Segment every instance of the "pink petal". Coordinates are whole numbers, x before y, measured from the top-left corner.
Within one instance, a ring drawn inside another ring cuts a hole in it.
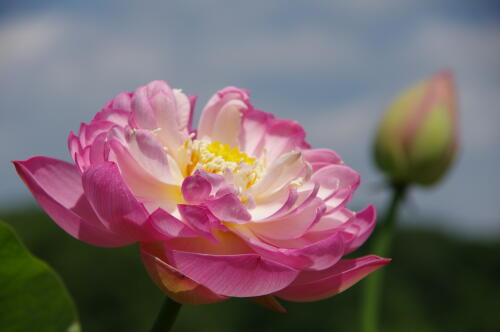
[[[260,201],[258,205],[257,205],[249,211],[252,216],[252,221],[255,222],[265,221],[269,219],[284,215],[292,209],[299,198],[297,191],[293,188],[288,190],[288,195],[281,194],[270,197],[264,201]]]
[[[323,270],[328,268],[337,263],[344,254],[344,245],[342,233],[338,232],[316,242],[301,245],[300,241],[288,241],[291,243],[298,242],[299,246],[292,248],[285,246],[279,241],[271,240],[265,242],[246,230],[236,227],[235,232],[245,239],[252,248],[258,253],[265,257],[289,266],[292,268],[300,270]]]
[[[339,155],[333,151],[328,149],[307,149],[302,151],[303,158],[312,165],[313,171],[317,171],[319,169],[332,164],[338,164],[343,163]]]
[[[340,233],[343,235],[345,250],[345,254],[348,254],[359,248],[367,239],[374,230],[376,223],[376,209],[371,205],[356,214],[345,208],[341,208],[334,211],[333,213],[323,216],[320,221],[313,226],[306,235],[305,238],[310,241],[317,241],[326,237],[333,233]]]
[[[188,95],[188,97],[190,104],[190,113],[189,118],[187,123],[187,127],[190,132],[191,132],[192,128],[192,124],[194,112],[198,96],[196,95]]]
[[[112,139],[108,141],[111,148],[112,154],[110,160],[115,161],[119,167],[124,180],[136,196],[141,197],[142,200],[150,202],[151,206],[158,205],[152,209],[154,210],[159,207],[171,212],[175,210],[178,203],[182,202],[182,198],[180,186],[172,185],[161,181],[144,170],[131,155],[129,151],[117,139]]]
[[[178,128],[182,131],[189,131],[191,128],[194,104],[192,104],[197,98],[193,99],[184,94],[180,89],[174,89],[173,92],[176,101],[177,111],[177,116]]]
[[[224,301],[227,297],[216,294],[205,287],[200,285],[187,277],[168,264],[162,252],[162,248],[158,249],[156,244],[150,243],[141,243],[141,258],[149,274],[157,286],[169,297],[175,301],[183,304],[192,305],[214,303]]]
[[[172,101],[169,96],[163,94],[158,94],[151,100],[155,109],[156,117],[158,125],[161,129],[157,135],[162,142],[169,150],[173,155],[177,155],[177,149],[184,144],[188,137],[187,123],[184,115],[180,114],[176,106],[175,100]]]
[[[80,154],[75,154],[75,156],[74,161],[76,166],[80,171],[81,173],[91,164],[90,159],[90,152],[91,146],[85,146],[87,147],[83,148]]]
[[[83,151],[82,146],[81,146],[79,137],[77,136],[71,131],[68,138],[68,148],[70,156],[81,171],[88,165],[89,161],[84,159],[83,156]]]
[[[348,209],[344,208],[339,208],[332,213],[323,215],[321,219],[309,230],[309,234],[312,233],[321,233],[325,232],[342,230],[344,225],[356,215]]]
[[[160,129],[157,135],[163,144],[168,148],[171,153],[176,154],[178,147],[182,145],[188,137],[188,133],[186,119],[186,115],[178,112],[187,112],[186,107],[180,110],[178,109],[175,95],[166,82],[162,81],[153,81],[147,85],[139,88],[135,91],[132,100],[132,124],[136,125],[140,128],[151,130]]]
[[[227,229],[225,230],[214,228],[212,232],[215,242],[203,237],[185,238],[177,237],[164,241],[165,247],[171,250],[204,254],[223,255],[255,254],[254,252],[243,239]]]
[[[101,220],[110,229],[118,233],[140,240],[143,235],[140,227],[148,220],[148,214],[143,205],[139,203],[125,183],[115,163],[102,163],[90,166],[82,175],[82,182],[85,194],[94,210]]]
[[[121,127],[124,127],[128,125],[128,120],[130,116],[130,99],[128,102],[129,105],[120,105],[117,107],[125,107],[129,109],[125,110],[125,108],[105,108],[96,114],[92,121],[93,122],[99,122],[103,121],[112,123]]]
[[[245,207],[238,198],[235,194],[229,193],[219,198],[212,200],[208,200],[205,204],[209,209],[216,217],[222,221],[226,222],[235,223],[245,223],[251,220],[251,216]]]
[[[193,175],[185,178],[182,184],[182,194],[185,201],[189,203],[199,203],[205,201],[209,196],[212,190],[212,186],[210,182],[198,172]]]
[[[83,123],[80,128],[80,140],[83,148],[92,144],[97,136],[103,133],[107,133],[112,127],[116,126],[116,124],[112,122],[106,121],[98,121],[96,122],[92,122],[88,125]]]
[[[170,88],[166,88],[162,89],[160,88],[154,89],[162,84],[156,81],[148,84],[148,85],[137,88],[134,92],[132,99],[132,116],[131,120],[134,128],[140,128],[152,130],[159,128],[157,121],[155,111],[152,104],[150,99],[153,94],[162,90],[167,90],[166,93],[170,92]]]
[[[374,206],[370,205],[363,210],[355,214],[348,222],[343,225],[343,231],[351,235],[348,239],[346,246],[346,254],[350,253],[357,249],[366,241],[373,231],[376,225],[376,210]]]
[[[320,189],[317,195],[326,201],[328,201],[329,211],[344,205],[349,201],[359,184],[360,180],[359,174],[350,168],[344,165],[330,165],[320,169],[313,174],[311,178],[312,182],[320,184]]]
[[[284,119],[276,119],[272,114],[252,109],[244,114],[242,122],[242,128],[239,137],[241,147],[247,154],[259,157],[265,152],[266,158],[270,163],[283,154],[294,150],[298,151],[303,149],[307,149],[311,146],[305,141],[305,131],[297,122]]]
[[[345,253],[344,250],[344,245],[342,236],[339,232],[338,234],[333,234],[324,239],[300,248],[289,249],[288,252],[282,249],[284,253],[286,253],[291,256],[302,257],[306,258],[309,261],[307,265],[300,266],[300,269],[311,270],[323,270],[328,268],[337,263]]]
[[[280,217],[271,218],[267,221],[254,222],[248,225],[249,228],[257,234],[266,238],[282,240],[298,238],[302,236],[317,222],[318,222],[325,211],[325,205],[321,199],[315,198],[309,203],[297,210]]]
[[[191,205],[179,204],[178,208],[183,220],[187,221],[192,227],[201,233],[204,237],[213,242],[218,242],[212,234],[212,227],[216,227],[216,224],[220,223],[216,218],[212,216],[210,212],[204,207],[195,205]]]
[[[89,160],[90,164],[99,163],[106,161],[109,154],[109,148],[106,141],[107,134],[106,133],[102,133],[96,137],[93,142],[89,147]]]
[[[214,95],[209,101],[202,112],[198,128],[198,139],[210,138],[214,141],[220,141],[225,144],[233,146],[237,146],[237,140],[240,130],[241,122],[241,118],[245,110],[250,108],[248,91],[232,87],[227,87]]]
[[[251,190],[257,201],[264,199],[265,197],[273,194],[288,186],[291,182],[299,177],[304,171],[307,165],[304,162],[301,156],[301,153],[297,151],[292,151],[281,156],[271,164],[264,174],[263,178],[258,181],[251,189]]]
[[[326,270],[320,271],[302,271],[296,280],[284,289],[274,294],[281,298],[291,301],[304,302],[320,300],[333,296],[345,290],[353,285],[372,272],[389,263],[390,259],[383,258],[372,255],[359,258],[340,260],[337,264]]]
[[[212,141],[218,141],[224,144],[227,144],[231,146],[238,146],[238,138],[241,128],[241,121],[244,111],[249,107],[245,103],[239,100],[231,100],[222,107],[214,123],[210,137]]]
[[[126,245],[133,242],[130,238],[116,234],[104,228],[93,211],[83,193],[80,174],[72,164],[59,160],[41,156],[31,158],[25,161],[15,161],[14,164],[19,175],[28,187],[39,204],[56,223],[73,237],[92,245],[107,247],[114,247]]]
[[[275,220],[289,216],[309,205],[317,196],[319,189],[319,184],[308,183],[303,185],[297,190],[293,184],[289,185],[290,189],[288,191],[288,197],[285,201],[284,189],[270,196],[268,196],[263,200],[259,200],[259,204],[251,210],[252,217],[252,221],[257,223]]]
[[[163,182],[174,184],[176,182],[173,178],[170,172],[167,156],[162,145],[154,135],[150,131],[142,129],[138,129],[133,131],[129,131],[126,136],[129,151],[134,158],[142,167],[146,171],[156,178]]]
[[[241,130],[239,138],[241,150],[251,156],[260,157],[265,145],[265,139],[269,121],[275,117],[272,114],[256,110],[252,110],[245,113],[242,120]]]
[[[304,149],[309,147],[309,145],[305,140],[305,132],[301,125],[294,121],[282,119],[271,119],[268,124],[268,129],[266,135],[266,147],[268,159],[270,163],[283,154],[291,151]]]
[[[158,241],[175,238],[190,238],[200,236],[200,234],[181,221],[162,209],[158,209],[150,215],[146,224],[145,227],[152,241]]]
[[[213,291],[214,293],[226,296],[243,297],[251,297],[265,295],[278,291],[289,285],[297,276],[299,272],[278,263],[273,262],[254,254],[228,255],[214,255],[193,253],[171,250],[167,250],[167,256],[170,262],[182,273],[191,279]]]
[[[194,174],[200,176],[209,182],[211,186],[211,191],[210,195],[216,198],[220,197],[229,193],[237,194],[237,190],[234,185],[230,184],[226,179],[224,175],[212,173],[201,170],[197,170]]]
[[[105,105],[103,110],[109,109],[115,111],[128,111],[128,113],[131,109],[131,100],[132,94],[127,92],[122,92],[116,96]],[[95,119],[99,120],[103,120],[100,118],[101,117],[96,115]],[[108,117],[105,118],[109,119]]]

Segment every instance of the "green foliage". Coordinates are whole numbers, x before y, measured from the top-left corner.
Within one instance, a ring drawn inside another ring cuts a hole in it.
[[[496,242],[473,242],[455,239],[437,232],[417,230],[403,230],[396,235],[393,250],[393,262],[386,267],[385,284],[381,322],[381,332],[499,331],[500,319],[498,312],[498,298],[500,294],[500,244]],[[70,237],[42,213],[35,211],[25,211],[15,214],[3,215],[3,219],[9,220],[29,246],[32,251],[50,263],[63,277],[78,306],[84,331],[149,331],[163,302],[163,295],[150,280],[142,266],[136,246],[112,249],[97,248],[82,243]],[[317,331],[356,332],[359,325],[360,284],[330,299],[313,303],[283,303],[289,314],[280,314],[264,309],[249,301],[241,299],[234,299],[218,304],[199,306],[183,307],[172,330],[176,332],[271,331]],[[353,256],[361,256],[364,252],[356,252]],[[0,305],[0,316],[4,311],[4,307]],[[360,251],[367,251],[369,244]]]
[[[22,244],[10,226],[1,221],[0,223],[0,331],[7,331],[11,332],[20,331],[76,332],[80,331],[77,315],[71,299],[59,277],[47,264],[32,256]]]

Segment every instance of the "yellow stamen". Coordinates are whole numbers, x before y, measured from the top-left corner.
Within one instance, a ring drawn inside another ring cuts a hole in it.
[[[222,144],[221,142],[215,141],[205,147],[208,151],[218,156],[222,157],[225,161],[239,163],[243,162],[250,165],[254,165],[255,161],[255,158],[249,157],[243,152],[241,152],[237,146],[232,148],[227,144]]]
[[[249,156],[245,153],[240,151],[238,147],[232,147],[227,144],[224,144],[218,141],[211,142],[206,140],[188,140],[184,147],[190,151],[190,161],[187,167],[187,174],[191,174],[198,169],[217,174],[225,174],[226,171],[230,171],[233,175],[232,181],[239,187],[242,192],[247,188],[254,184],[261,176],[263,172],[262,162],[255,158]]]

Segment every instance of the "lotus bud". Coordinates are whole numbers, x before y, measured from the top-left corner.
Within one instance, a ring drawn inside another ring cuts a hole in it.
[[[442,71],[404,91],[389,107],[378,129],[375,144],[375,160],[377,165],[389,178],[393,184],[419,184],[425,186],[433,185],[440,180],[450,167],[455,157],[458,144],[457,122],[458,114],[453,80],[452,75],[449,71]]]

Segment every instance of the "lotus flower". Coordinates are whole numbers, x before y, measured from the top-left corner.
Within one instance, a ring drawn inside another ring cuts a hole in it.
[[[56,223],[75,238],[95,246],[114,247],[140,242],[141,255],[146,268],[157,285],[170,297],[180,303],[199,304],[223,301],[230,297],[250,297],[264,305],[281,310],[274,296],[291,301],[311,301],[326,298],[343,291],[371,272],[387,264],[389,260],[372,255],[353,259],[341,258],[357,249],[369,236],[375,225],[375,209],[371,205],[360,212],[352,212],[346,206],[359,183],[359,175],[344,164],[335,152],[325,149],[312,149],[306,141],[304,129],[296,122],[276,118],[271,114],[253,108],[246,90],[230,87],[215,93],[203,110],[197,131],[191,128],[196,97],[171,88],[164,81],[155,81],[130,93],[121,93],[105,105],[89,124],[82,124],[78,136],[71,133],[68,140],[69,151],[74,163],[41,156],[14,163],[19,174],[41,206]]]
[[[393,101],[382,121],[377,134],[375,146],[375,159],[379,168],[386,173],[393,183],[404,185],[413,183],[428,186],[435,184],[445,175],[455,158],[458,147],[458,115],[455,91],[452,75],[449,71],[442,71],[406,90]]]

